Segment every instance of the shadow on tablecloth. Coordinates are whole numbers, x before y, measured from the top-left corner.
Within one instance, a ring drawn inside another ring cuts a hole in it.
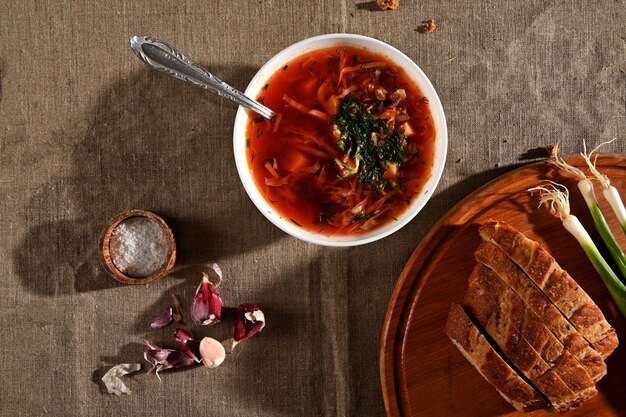
[[[282,237],[269,222],[254,222],[257,231],[250,227],[246,219],[261,215],[247,197],[237,175],[232,148],[232,126],[237,107],[232,103],[148,69],[143,68],[96,93],[95,105],[88,114],[74,114],[64,131],[56,132],[48,141],[71,144],[66,151],[72,157],[68,175],[52,176],[27,204],[21,216],[32,226],[13,254],[15,267],[25,288],[34,293],[51,296],[111,288],[120,284],[104,274],[98,263],[97,240],[108,219],[122,211],[134,208],[148,209],[162,214],[173,228],[178,244],[178,265],[193,264],[237,255]],[[254,68],[213,66],[213,70],[242,90],[254,72]]]

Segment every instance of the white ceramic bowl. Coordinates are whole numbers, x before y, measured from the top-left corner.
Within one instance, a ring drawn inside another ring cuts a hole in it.
[[[447,128],[444,112],[439,98],[430,81],[418,66],[407,56],[395,48],[381,41],[365,36],[350,34],[327,34],[306,39],[290,46],[272,57],[255,75],[244,92],[247,96],[255,98],[272,75],[291,60],[309,51],[341,45],[366,48],[373,52],[383,54],[400,67],[415,81],[424,95],[428,98],[436,132],[436,141],[434,149],[434,161],[431,173],[419,196],[414,197],[411,204],[396,221],[390,222],[367,233],[348,236],[327,236],[305,230],[282,218],[265,199],[256,187],[246,155],[246,125],[249,115],[248,111],[240,107],[237,113],[234,126],[234,154],[239,175],[246,191],[253,202],[265,217],[288,234],[308,242],[328,246],[354,246],[369,243],[385,237],[400,229],[416,216],[431,197],[439,181],[445,164],[447,148]]]

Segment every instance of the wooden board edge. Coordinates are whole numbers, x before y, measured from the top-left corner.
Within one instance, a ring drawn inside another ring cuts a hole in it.
[[[487,190],[507,181],[509,177],[516,175],[520,170],[538,169],[549,163],[549,159],[546,159],[518,167],[486,183],[466,196],[456,204],[443,216],[435,224],[419,244],[407,262],[393,290],[387,310],[381,334],[379,355],[381,384],[386,414],[390,417],[403,417],[402,409],[404,400],[400,391],[399,376],[396,367],[398,363],[396,356],[398,344],[401,334],[397,331],[402,327],[400,323],[407,321],[409,314],[403,314],[407,307],[406,302],[410,295],[414,294],[424,284],[416,272],[420,270],[425,261],[418,263],[418,259],[427,248],[431,251],[438,246],[446,234],[439,231],[445,226],[464,225],[462,221],[464,212],[458,210],[471,200],[477,198]],[[618,154],[601,154],[603,161],[603,165],[617,165],[624,160],[624,155]],[[581,162],[581,156],[573,155],[563,158],[570,163]],[[440,234],[439,238],[432,238],[436,234]],[[400,356],[400,362],[404,359]]]

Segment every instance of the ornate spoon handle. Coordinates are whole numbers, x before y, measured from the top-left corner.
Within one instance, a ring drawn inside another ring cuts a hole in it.
[[[132,36],[129,41],[132,49],[141,60],[149,66],[178,79],[208,90],[222,97],[230,99],[238,104],[255,112],[267,119],[273,118],[275,114],[272,110],[245,95],[221,80],[200,66],[176,49],[164,42],[145,36]]]

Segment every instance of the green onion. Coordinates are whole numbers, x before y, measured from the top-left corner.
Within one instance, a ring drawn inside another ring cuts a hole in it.
[[[578,179],[577,185],[580,192],[583,197],[590,212],[597,230],[608,249],[611,256],[618,268],[624,282],[626,282],[626,256],[614,236],[603,214],[596,198],[592,181],[579,169],[568,164],[562,159],[556,157],[551,162],[564,171],[574,176]],[[583,156],[587,162],[589,158],[586,153]]]
[[[587,231],[575,215],[570,214],[569,193],[568,189],[562,185],[552,182],[547,182],[546,184],[535,187],[529,190],[531,192],[540,192],[540,205],[546,203],[549,207],[551,213],[559,215],[566,230],[575,237],[579,244],[598,273],[599,273],[609,292],[624,317],[626,317],[626,286],[618,277],[601,255]]]
[[[608,176],[599,172],[596,167],[597,154],[592,164],[591,160],[591,156],[604,145],[611,143],[616,139],[602,143],[598,145],[587,155],[585,145],[585,152],[582,154],[591,172],[601,184],[603,189],[603,195],[611,207],[617,218],[625,234],[626,234],[626,209],[618,191],[615,187],[611,185]]]

